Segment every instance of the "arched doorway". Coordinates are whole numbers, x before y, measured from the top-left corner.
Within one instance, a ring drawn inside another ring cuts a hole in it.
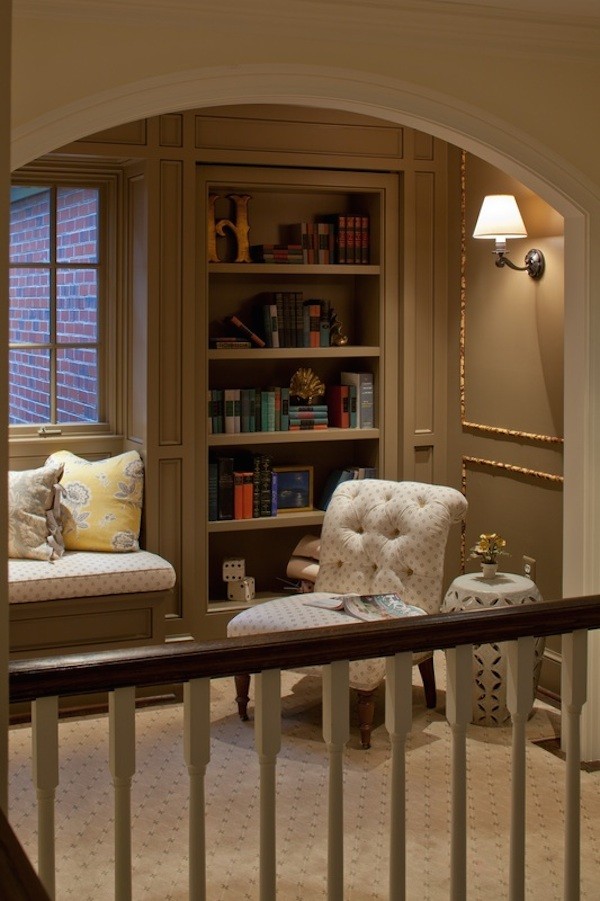
[[[565,218],[566,313],[565,318],[565,405],[564,593],[568,596],[594,591],[600,584],[594,549],[600,536],[600,507],[595,496],[596,470],[592,453],[600,427],[593,416],[595,352],[592,340],[596,315],[591,303],[594,280],[600,281],[589,249],[593,235],[600,229],[600,200],[569,166],[492,116],[435,93],[421,90],[394,80],[370,77],[363,73],[303,66],[268,65],[198,70],[181,76],[156,78],[90,97],[16,131],[13,138],[13,165],[14,169],[78,137],[125,122],[177,109],[238,103],[283,103],[345,110],[400,123],[434,135],[478,155],[519,179],[556,208]],[[590,760],[600,755],[600,693],[595,650],[600,650],[600,642],[592,635],[589,701],[584,719],[584,756]]]

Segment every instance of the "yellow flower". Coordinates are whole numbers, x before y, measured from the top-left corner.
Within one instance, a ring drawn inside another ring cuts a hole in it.
[[[496,533],[481,533],[477,544],[472,548],[470,556],[474,558],[480,557],[484,563],[495,563],[498,556],[508,553],[504,549],[506,546],[506,540]]]

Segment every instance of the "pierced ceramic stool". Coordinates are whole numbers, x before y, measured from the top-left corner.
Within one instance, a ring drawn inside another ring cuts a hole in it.
[[[493,608],[541,602],[543,599],[534,581],[517,574],[499,572],[493,579],[486,579],[479,573],[465,574],[455,579],[449,587],[442,605],[442,612],[466,611],[484,608]],[[506,682],[507,664],[500,642],[473,646],[473,724],[487,726],[502,726],[511,722],[506,700]],[[532,675],[534,695],[538,684],[545,643],[545,638],[538,638],[535,643],[534,656],[534,670]]]

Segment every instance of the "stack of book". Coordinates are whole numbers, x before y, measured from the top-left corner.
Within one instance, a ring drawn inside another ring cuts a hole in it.
[[[209,508],[208,515],[209,521],[222,521],[275,516],[277,512],[277,473],[273,473],[271,457],[265,454],[255,454],[250,457],[222,456],[209,459],[208,500]]]
[[[262,315],[265,343],[271,347],[328,347],[330,342],[330,308],[328,300],[310,299],[304,300],[302,292],[268,292],[260,296],[259,301],[262,308]]]
[[[322,430],[328,428],[328,408],[327,404],[305,404],[307,405],[289,404],[289,431],[312,430]]]
[[[285,264],[298,263],[305,263],[303,251],[301,244],[260,244],[250,246],[250,254],[253,261],[261,263],[281,263]]]
[[[289,431],[289,387],[274,386],[267,389],[253,388],[208,389],[208,434],[236,434],[244,432],[258,432]]]

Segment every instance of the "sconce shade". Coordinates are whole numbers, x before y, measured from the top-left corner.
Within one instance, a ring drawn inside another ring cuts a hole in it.
[[[528,235],[514,195],[488,195],[484,198],[472,237],[482,239],[497,239],[504,240],[508,238],[522,238]]]

